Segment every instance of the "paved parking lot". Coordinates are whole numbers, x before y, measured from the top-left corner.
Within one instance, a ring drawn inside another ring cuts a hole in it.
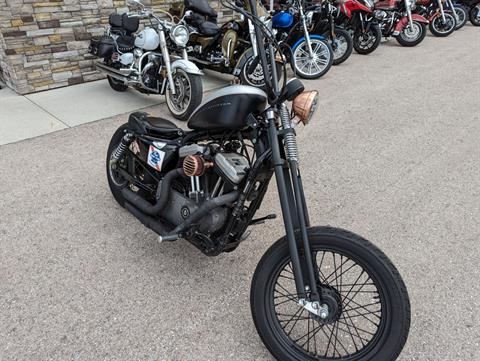
[[[253,270],[266,248],[284,233],[279,219],[254,229],[249,239],[232,253],[213,258],[204,257],[189,243],[158,244],[154,235],[114,202],[105,183],[104,160],[107,145],[114,130],[128,118],[127,114],[0,147],[0,360],[23,360],[272,360],[256,333],[249,311],[249,287]],[[468,26],[446,39],[428,37],[418,48],[401,48],[393,39],[368,57],[356,55],[321,79],[305,83],[321,92],[320,110],[310,126],[299,130],[305,185],[313,224],[329,224],[350,229],[373,241],[387,253],[401,271],[410,293],[413,313],[411,335],[400,359],[406,361],[467,361],[480,359],[480,239],[480,113],[480,29]],[[271,188],[260,213],[279,212],[275,188]],[[150,109],[153,114],[167,114],[164,106]]]

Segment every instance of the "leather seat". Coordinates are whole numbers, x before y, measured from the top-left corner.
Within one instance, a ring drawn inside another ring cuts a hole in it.
[[[198,26],[199,33],[206,36],[212,36],[216,35],[219,31],[219,29],[218,25],[212,22],[208,21],[203,21],[205,22],[201,22]]]
[[[135,47],[134,45],[135,41],[134,37],[126,35],[120,35],[116,40],[119,52],[128,52],[132,51]]]
[[[211,21],[207,20],[207,18],[199,14],[194,13],[188,18],[187,19],[190,25],[194,26],[198,31],[201,35],[209,36],[213,36],[217,34],[218,33],[220,29],[218,25],[213,21]]]
[[[160,135],[168,137],[175,137],[183,134],[183,130],[179,128],[172,122],[166,119],[159,117],[154,117],[144,112],[135,112],[130,115],[128,123],[132,130],[140,134],[145,134]]]

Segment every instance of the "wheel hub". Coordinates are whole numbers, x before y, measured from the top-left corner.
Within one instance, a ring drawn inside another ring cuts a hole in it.
[[[330,286],[323,285],[319,285],[318,289],[320,293],[321,303],[326,305],[328,308],[328,314],[325,318],[315,315],[311,316],[322,325],[326,324],[330,324],[336,322],[340,318],[342,311],[342,302],[340,294],[337,290]]]

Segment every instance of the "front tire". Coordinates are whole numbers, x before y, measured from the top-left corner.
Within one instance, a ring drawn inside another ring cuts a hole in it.
[[[321,77],[329,71],[333,63],[333,51],[330,45],[326,42],[319,39],[312,38],[310,39],[313,55],[311,58],[310,56],[306,40],[304,40],[295,47],[292,52],[292,66],[295,73],[302,78],[307,79],[316,79]]]
[[[341,28],[335,27],[335,35],[333,39],[330,36],[328,39],[329,43],[332,48],[333,52],[333,65],[338,65],[346,61],[350,56],[353,50],[353,41],[351,36],[349,32]]]
[[[396,38],[399,44],[406,47],[412,47],[417,45],[422,42],[426,35],[426,25],[417,21],[413,21],[413,30],[411,30],[409,25],[405,26],[400,33]]]
[[[456,21],[454,16],[450,13],[445,13],[445,23],[440,15],[436,16],[429,24],[429,29],[434,36],[441,37],[445,37],[449,35],[455,31]]]
[[[355,50],[358,54],[365,55],[372,53],[379,45],[382,37],[380,26],[377,24],[370,24],[370,29],[366,32],[362,32],[360,28],[355,30],[353,38],[353,46]]]
[[[465,10],[465,6],[457,5],[453,7],[456,15],[456,23],[455,30],[458,30],[465,26],[466,23],[468,19],[468,12],[466,8]]]
[[[324,361],[338,359],[346,361],[374,360],[379,361],[393,361],[398,357],[406,342],[410,325],[410,303],[405,285],[399,273],[384,253],[368,241],[348,231],[327,227],[316,227],[308,229],[309,241],[316,265],[319,280],[317,286],[322,295],[322,300],[331,312],[324,320],[299,306],[291,268],[289,248],[285,237],[279,240],[270,247],[260,261],[253,276],[251,291],[251,309],[254,322],[261,339],[272,354],[280,361]]]
[[[166,99],[167,106],[172,115],[177,119],[184,121],[186,121],[202,101],[203,87],[201,77],[200,75],[188,73],[184,70],[178,67],[172,75],[176,93],[177,94],[173,95],[170,88],[170,84],[167,84]]]
[[[469,13],[470,22],[475,26],[480,26],[480,4],[478,4],[470,10]]]

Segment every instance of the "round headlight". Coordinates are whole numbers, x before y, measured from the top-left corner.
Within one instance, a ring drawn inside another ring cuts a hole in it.
[[[293,100],[293,104],[292,108],[294,113],[304,125],[308,124],[308,123],[317,109],[318,99],[318,91],[314,90],[312,91],[306,91],[301,93]]]
[[[171,29],[170,33],[170,37],[174,43],[181,47],[185,47],[188,42],[189,38],[189,32],[187,28],[185,26],[181,25],[176,25]]]

